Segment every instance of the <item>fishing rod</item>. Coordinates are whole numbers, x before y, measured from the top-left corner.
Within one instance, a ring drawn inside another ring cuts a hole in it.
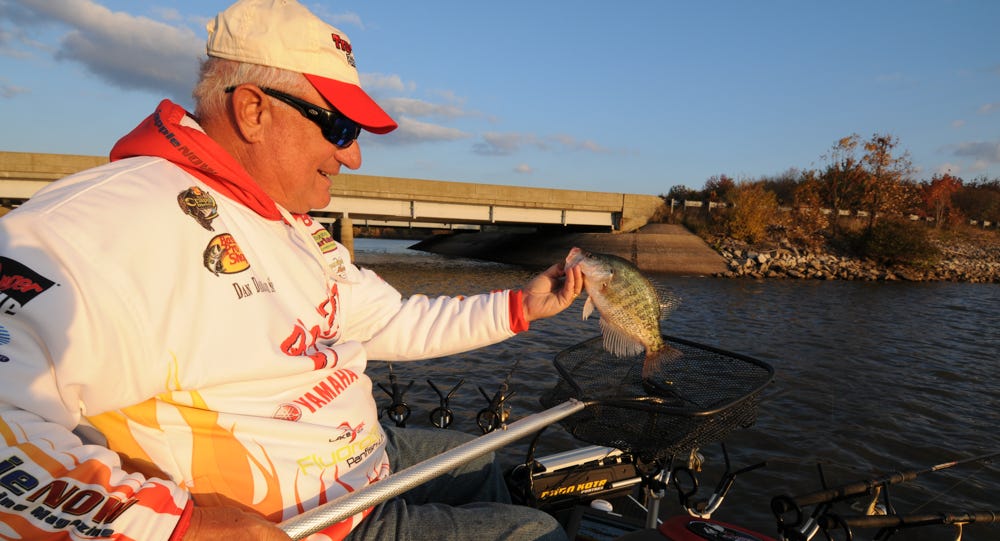
[[[1000,451],[948,462],[925,468],[893,473],[879,478],[850,483],[831,488],[818,491],[795,497],[785,496],[778,496],[772,500],[772,511],[781,514],[800,508],[808,506],[839,501],[856,496],[869,495],[877,487],[910,481],[919,476],[974,462],[988,462],[995,458],[1000,457]]]
[[[914,469],[888,474],[880,477],[844,484],[798,496],[780,495],[771,500],[771,509],[777,522],[778,528],[786,539],[801,540],[812,539],[824,525],[820,522],[836,516],[828,512],[833,503],[860,496],[878,496],[878,492],[884,487],[914,480],[921,475],[941,471],[961,465],[978,462],[989,462],[1000,456],[1000,452],[995,451],[989,453],[943,463],[920,469]],[[807,519],[802,509],[810,506],[817,506]],[[872,518],[900,517],[894,513],[883,517]],[[790,513],[794,519],[788,520]]]
[[[847,541],[853,539],[853,529],[867,529],[880,528],[878,532],[873,539],[877,541],[885,541],[898,531],[904,529],[937,525],[954,525],[959,530],[956,539],[961,539],[962,525],[976,523],[983,524],[1000,523],[1000,510],[986,511],[942,512],[901,515],[897,514],[873,516],[869,515],[853,516],[843,516],[831,513],[820,518],[818,524],[829,540],[831,531],[842,530]]]

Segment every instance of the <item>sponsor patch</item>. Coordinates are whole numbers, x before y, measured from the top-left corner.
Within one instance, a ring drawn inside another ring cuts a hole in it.
[[[345,264],[342,258],[337,257],[328,263],[328,264],[332,271],[337,274],[337,276],[343,280],[347,280],[347,272]]]
[[[53,286],[54,282],[46,278],[19,262],[12,259],[0,256],[0,312],[12,315],[17,313],[22,307],[44,291]]]
[[[312,237],[323,253],[326,254],[336,250],[337,246],[331,234],[325,228],[321,228],[312,233]]]
[[[184,213],[190,216],[203,227],[210,231],[214,231],[211,222],[218,217],[218,207],[212,195],[196,186],[192,186],[186,190],[179,193],[177,197],[178,204]]]
[[[250,265],[241,249],[231,234],[225,233],[214,237],[208,244],[203,253],[203,261],[206,268],[215,275],[224,274],[235,274],[249,269]]]
[[[137,497],[121,499],[118,494],[112,495],[93,489],[91,485],[68,478],[58,479],[47,479],[48,473],[40,477],[20,456],[12,455],[0,462],[0,472],[5,472],[0,506],[23,515],[24,522],[31,521],[46,529],[66,530],[63,536],[68,537],[71,531],[76,538],[119,538],[113,524],[122,514],[139,501]]]

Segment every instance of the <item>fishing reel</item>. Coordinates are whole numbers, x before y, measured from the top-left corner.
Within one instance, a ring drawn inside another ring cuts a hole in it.
[[[489,402],[489,406],[479,411],[476,417],[477,424],[481,431],[485,434],[489,433],[499,428],[505,427],[510,414],[511,409],[507,402],[508,399],[515,394],[514,390],[508,393],[508,385],[504,381],[491,399],[481,386],[479,390],[483,397]]]
[[[948,512],[940,511],[904,514],[896,511],[890,495],[890,486],[913,481],[922,475],[936,472],[962,464],[991,461],[1000,455],[995,452],[935,465],[927,468],[905,470],[829,487],[821,464],[817,464],[823,489],[798,496],[778,495],[771,500],[771,509],[782,538],[789,541],[810,541],[815,538],[834,539],[835,533],[846,541],[854,539],[854,529],[878,529],[873,541],[885,541],[904,529],[916,528],[934,525],[950,525],[955,527],[956,541],[962,540],[963,525],[976,523],[989,524],[1000,523],[1000,510],[987,510]],[[851,507],[852,514],[841,514],[836,510],[835,504],[852,502]]]
[[[761,462],[733,471],[725,444],[720,443],[725,465],[725,469],[713,492],[707,500],[695,500],[694,496],[698,493],[699,484],[696,472],[701,470],[701,466],[705,459],[696,449],[692,449],[686,465],[678,466],[672,470],[671,477],[674,487],[678,494],[680,504],[690,516],[707,519],[720,507],[734,484],[737,476],[766,466],[767,462]]]

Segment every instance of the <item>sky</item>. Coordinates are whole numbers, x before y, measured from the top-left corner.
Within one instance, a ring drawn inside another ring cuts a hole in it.
[[[1000,176],[1000,0],[718,0],[714,1],[624,0],[620,2],[520,0],[482,2],[473,0],[328,2],[302,1],[304,5],[349,36],[364,87],[400,125],[391,135],[363,134],[359,139],[364,161],[357,174],[623,193],[663,195],[676,185],[700,190],[709,178],[723,174],[741,181],[824,167],[837,140],[856,133],[864,140],[884,133],[898,138],[897,154],[908,153],[920,181],[945,172],[970,180]],[[0,0],[0,151],[103,155],[166,97],[192,110],[190,94],[204,50],[205,24],[231,2],[227,0]]]

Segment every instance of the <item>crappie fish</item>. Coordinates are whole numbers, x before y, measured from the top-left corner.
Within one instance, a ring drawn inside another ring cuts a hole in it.
[[[664,342],[660,328],[662,309],[658,293],[648,279],[629,261],[615,255],[588,252],[575,247],[567,255],[565,267],[580,266],[584,279],[584,288],[588,295],[583,310],[583,319],[587,319],[595,309],[599,312],[604,349],[619,357],[633,356],[645,352],[645,357],[642,369],[642,379],[647,381],[661,370],[662,365],[675,358],[680,353]]]

